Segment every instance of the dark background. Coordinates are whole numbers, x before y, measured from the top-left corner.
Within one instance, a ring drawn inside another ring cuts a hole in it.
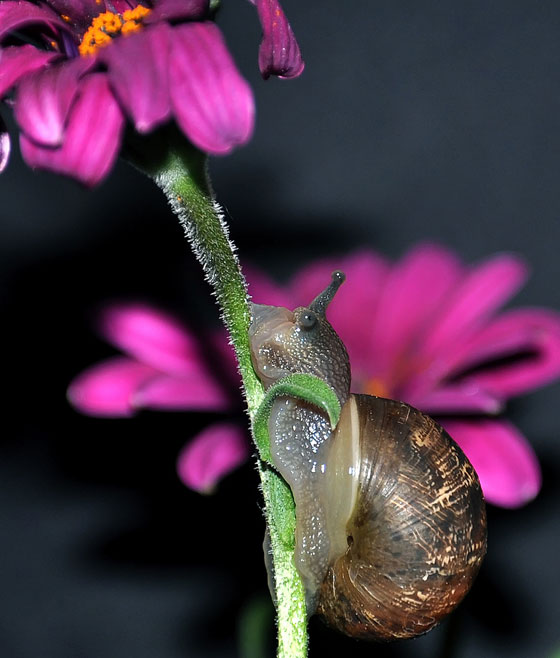
[[[65,402],[65,386],[80,369],[114,352],[90,328],[96,306],[107,299],[130,298],[152,301],[199,327],[218,322],[208,292],[175,219],[152,184],[122,163],[99,189],[87,192],[73,182],[27,170],[17,154],[0,181],[0,261],[5,385],[1,447],[0,648],[1,658],[66,657],[196,658],[237,656],[237,623],[246,605],[267,593],[260,543],[263,531],[255,469],[249,464],[226,479],[214,497],[201,497],[185,489],[175,478],[175,457],[181,446],[211,419],[201,414],[143,413],[133,420],[112,421],[81,417]],[[299,81],[260,81],[256,64],[260,28],[250,3],[226,1],[219,20],[241,69],[254,86],[259,116],[253,142],[230,157],[212,160],[213,182],[244,262],[255,262],[282,279],[314,256],[345,252],[364,243],[395,257],[420,240],[431,238],[453,247],[470,263],[503,249],[523,253],[532,268],[532,278],[515,303],[560,308],[560,95],[560,7],[556,1],[509,0],[458,2],[287,0],[283,3],[301,43],[308,68]],[[378,648],[353,642],[311,623],[311,656],[329,655],[421,657],[549,657],[560,644],[559,543],[560,422],[558,384],[511,403],[507,412],[533,443],[543,466],[544,484],[540,497],[521,511],[490,510],[490,551],[476,586],[451,622],[418,640]]]

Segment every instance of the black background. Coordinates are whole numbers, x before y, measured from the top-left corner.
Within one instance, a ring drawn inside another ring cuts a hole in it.
[[[94,657],[176,658],[236,655],[238,617],[249,602],[267,593],[260,544],[263,529],[255,469],[249,464],[226,479],[215,497],[200,497],[182,487],[174,473],[176,452],[211,418],[200,414],[143,413],[133,420],[112,421],[81,417],[65,402],[65,386],[80,369],[114,352],[90,329],[96,306],[107,299],[141,298],[173,310],[197,328],[218,322],[208,292],[179,228],[154,186],[126,165],[119,164],[108,181],[92,192],[52,175],[30,172],[16,155],[0,182],[0,252],[5,384],[0,479],[2,483],[0,562],[1,576],[0,655],[7,658]],[[345,252],[365,244],[396,257],[417,241],[430,238],[453,247],[470,263],[503,249],[525,255],[533,275],[515,303],[560,308],[560,129],[560,6],[554,1],[509,0],[460,2],[286,0],[284,5],[303,48],[307,68],[300,80],[261,82],[256,64],[260,28],[250,3],[228,0],[218,18],[241,69],[254,87],[259,115],[253,142],[230,157],[212,160],[213,182],[244,262],[255,262],[281,279],[315,256]],[[490,551],[477,584],[453,620],[419,640],[379,647],[352,642],[311,623],[311,655],[475,657],[548,657],[560,645],[558,543],[560,461],[558,384],[510,403],[507,413],[531,440],[543,465],[544,483],[540,497],[521,511],[490,510]]]

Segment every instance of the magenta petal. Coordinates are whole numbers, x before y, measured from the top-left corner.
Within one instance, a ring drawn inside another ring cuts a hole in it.
[[[30,45],[24,45],[5,48],[0,50],[0,98],[24,75],[43,67],[50,62],[60,57],[59,53],[41,51]]]
[[[448,384],[417,398],[407,396],[407,402],[431,415],[454,413],[473,413],[496,414],[502,410],[503,406],[502,401],[473,382],[460,382],[456,384]]]
[[[169,315],[143,304],[116,304],[106,308],[102,313],[100,319],[100,329],[104,336],[111,342],[140,361],[148,364],[167,374],[204,376],[205,368],[202,360],[198,343],[186,328]]]
[[[229,423],[224,423],[213,425],[204,430],[182,449],[177,461],[177,470],[179,477],[185,485],[201,493],[211,493],[220,479],[243,463],[249,457],[249,440],[246,432],[237,426]]]
[[[231,402],[226,393],[225,389],[210,376],[200,374],[182,377],[163,375],[159,375],[149,380],[136,391],[133,398],[133,406],[169,410],[226,411],[231,407]]]
[[[69,19],[68,24],[83,33],[90,24],[92,19],[100,13],[105,10],[105,2],[102,6],[99,0],[46,0],[45,4],[51,6],[58,15],[66,15]],[[111,10],[121,13],[130,8],[130,4],[125,5],[121,0],[112,0],[111,5]]]
[[[250,87],[237,70],[217,26],[209,22],[181,24],[172,30],[170,66],[170,91],[173,110],[180,128],[197,147],[212,154],[226,154],[236,146],[247,142],[252,133],[254,124],[254,102]]]
[[[117,13],[122,14],[126,11],[134,8],[135,4],[128,0],[85,0],[98,6],[100,1],[104,2],[108,10]],[[142,2],[138,4],[150,6],[153,2]],[[68,0],[66,1],[74,2],[74,0]]]
[[[554,312],[537,309],[523,309],[503,314],[482,330],[473,342],[465,346],[466,352],[471,354],[472,363],[466,362],[467,367],[475,363],[482,366],[481,370],[474,370],[468,378],[471,382],[504,397],[520,394],[541,386],[560,376],[560,315]],[[508,359],[496,364],[490,363],[485,370],[482,356],[487,360],[508,357]],[[465,367],[465,361],[461,364]]]
[[[513,295],[525,281],[528,269],[520,259],[511,255],[499,255],[476,267],[465,278],[462,284],[458,286],[443,306],[431,332],[427,337],[423,352],[427,355],[441,354],[442,349],[449,347],[454,350],[458,342],[468,335]]]
[[[11,149],[11,142],[9,134],[1,117],[0,118],[0,173],[3,172],[6,167],[8,162]]]
[[[23,158],[30,166],[43,168],[74,177],[89,185],[93,185],[101,181],[110,170],[119,152],[124,120],[120,108],[109,90],[105,76],[101,74],[92,74],[81,82],[80,94],[72,110],[64,138],[64,142],[60,148],[51,148],[39,146],[22,134],[20,140]]]
[[[38,6],[28,1],[23,2],[16,0],[3,0],[0,4],[0,40],[13,31],[18,30],[32,24],[41,24],[48,28],[53,29],[60,28],[66,31],[67,27],[61,19],[52,10],[45,6]]]
[[[95,59],[89,58],[77,58],[71,61],[62,63],[34,73],[25,77],[18,86],[15,107],[15,117],[21,128],[28,137],[42,145],[51,146],[59,146],[62,142],[64,134],[65,124],[70,108],[78,92],[79,79],[93,64]]]
[[[424,333],[438,313],[444,299],[457,283],[464,270],[453,252],[435,244],[422,244],[409,251],[392,269],[379,294],[378,309],[369,337],[370,350],[373,355],[372,362],[371,375],[384,380],[387,387],[391,389],[398,387],[400,383],[402,363],[413,364],[418,350],[417,346]]]
[[[154,126],[168,119],[170,115],[170,106],[168,76],[169,37],[171,29],[165,22],[158,25],[116,40],[111,45],[100,52],[100,59],[107,64],[109,82],[139,132],[144,133],[151,131]]]
[[[124,417],[132,416],[136,410],[132,401],[137,389],[157,373],[153,368],[124,357],[117,357],[97,364],[89,368],[76,377],[71,383],[67,392],[68,399],[77,410],[84,414],[95,416]]]
[[[539,492],[541,484],[541,476],[539,464],[531,447],[523,435],[512,425],[504,421],[490,420],[474,420],[472,421],[446,421],[442,424],[453,438],[461,447],[477,472],[487,501],[503,507],[518,507],[533,499]]]
[[[202,19],[207,15],[209,4],[208,0],[159,0],[155,5],[150,14],[143,20],[146,25],[158,23],[162,21],[175,21],[181,19]]]
[[[278,0],[251,0],[256,5],[263,32],[263,37],[259,51],[259,67],[264,80],[272,74],[284,78],[293,78],[298,76],[302,73],[304,66],[299,47],[290,25]]]

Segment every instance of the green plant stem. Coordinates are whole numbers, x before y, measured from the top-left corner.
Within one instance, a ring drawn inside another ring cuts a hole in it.
[[[152,178],[165,194],[173,211],[178,217],[213,290],[237,357],[251,423],[264,397],[264,390],[252,367],[248,334],[250,311],[246,284],[220,208],[214,198],[207,174],[206,157],[174,133],[148,141],[129,143],[128,159]],[[307,654],[307,621],[303,586],[294,564],[295,509],[290,489],[276,471],[259,458],[259,470],[274,567],[278,633],[278,658],[304,658]]]

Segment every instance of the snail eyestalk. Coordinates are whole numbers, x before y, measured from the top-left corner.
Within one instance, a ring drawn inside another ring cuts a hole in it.
[[[333,272],[331,276],[332,277],[331,284],[313,300],[309,306],[309,309],[319,314],[324,315],[328,306],[334,297],[340,287],[345,280],[345,274],[341,271],[338,270]]]

